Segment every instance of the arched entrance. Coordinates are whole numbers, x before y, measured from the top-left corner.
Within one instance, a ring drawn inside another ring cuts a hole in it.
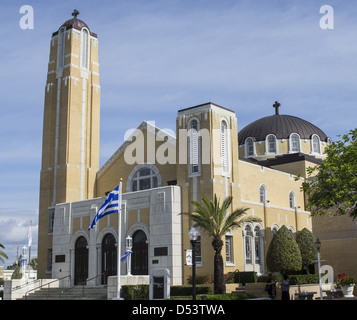
[[[133,238],[132,259],[131,266],[132,270],[131,271],[133,275],[148,275],[148,246],[146,242],[147,240],[146,234],[142,231],[140,230],[136,232],[135,232],[132,238]]]
[[[102,277],[102,284],[106,284],[107,282],[107,278],[110,276],[117,275],[117,254],[116,241],[114,237],[111,233],[108,233],[104,238],[102,242],[102,273],[104,273]]]
[[[74,279],[74,285],[79,284],[85,282],[88,277],[88,255],[87,240],[82,236],[77,239],[77,240],[75,244],[75,258]]]

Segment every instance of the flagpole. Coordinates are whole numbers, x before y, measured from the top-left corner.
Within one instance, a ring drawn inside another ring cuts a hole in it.
[[[31,255],[32,238],[32,220],[30,220],[30,224],[28,234],[28,250],[29,254],[28,265],[28,282],[30,278],[30,271]]]
[[[120,285],[121,265],[121,260],[120,262],[121,256],[121,222],[122,214],[121,216],[122,200],[122,177],[121,179],[119,189],[119,196],[118,225],[118,235],[117,262],[117,299],[120,300],[121,300],[120,295],[120,289],[121,289]]]

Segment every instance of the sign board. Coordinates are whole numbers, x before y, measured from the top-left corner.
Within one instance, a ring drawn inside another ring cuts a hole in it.
[[[186,265],[188,266],[192,266],[192,249],[187,249],[186,252]]]

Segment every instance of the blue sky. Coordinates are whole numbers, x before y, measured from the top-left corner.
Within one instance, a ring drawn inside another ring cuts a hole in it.
[[[235,111],[240,129],[254,120],[274,113],[272,105],[276,99],[281,103],[281,113],[295,115],[315,124],[335,141],[336,136],[356,127],[357,24],[357,5],[354,1],[342,0],[336,1],[252,0],[248,1],[228,0],[104,0],[100,1],[54,0],[19,1],[2,0],[0,6],[0,87],[1,93],[0,142],[0,242],[5,245],[10,265],[15,259],[17,246],[26,245],[29,221],[33,220],[33,255],[36,255],[44,93],[51,36],[71,14],[76,7],[80,12],[79,18],[87,23],[92,32],[98,33],[101,92],[101,112],[100,165],[104,163],[123,142],[125,131],[136,127],[144,120],[154,121],[158,127],[175,130],[176,110],[211,101]],[[34,10],[34,29],[21,30],[19,23],[22,16],[19,12],[22,5],[31,5]],[[330,5],[334,10],[334,30],[320,29],[321,5]]]

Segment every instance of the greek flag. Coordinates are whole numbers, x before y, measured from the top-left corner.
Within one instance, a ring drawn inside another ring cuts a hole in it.
[[[88,230],[89,230],[95,226],[98,220],[106,215],[113,213],[119,213],[119,201],[120,185],[118,185],[113,191],[112,190],[108,196],[107,196],[105,201],[98,211],[91,224],[88,228]]]
[[[127,250],[123,256],[122,256],[120,260],[122,264],[124,262],[125,262],[127,258],[128,258],[131,253],[132,255],[132,251],[131,250]]]

